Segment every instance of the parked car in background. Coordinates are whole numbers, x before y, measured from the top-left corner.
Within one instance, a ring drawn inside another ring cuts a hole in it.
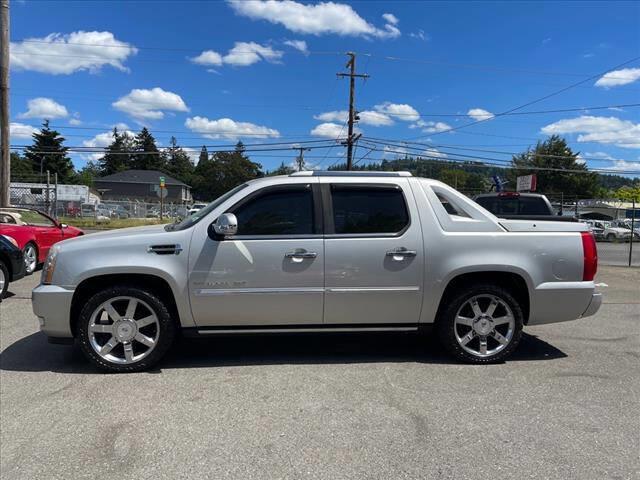
[[[545,195],[532,193],[506,192],[497,192],[474,196],[474,201],[498,217],[507,219],[542,220],[546,220],[563,221],[567,222],[576,221],[574,217],[557,215],[548,199]]]
[[[601,238],[610,242],[621,241],[630,241],[631,237],[631,232],[630,228],[625,228],[617,226],[613,222],[609,221],[596,221],[592,222],[596,227],[602,229],[602,236]]]
[[[12,238],[23,252],[26,274],[31,274],[46,258],[50,248],[59,241],[80,236],[85,233],[80,229],[60,223],[56,220],[40,211],[21,208],[0,208],[0,234]]]
[[[621,220],[615,220],[611,222],[612,227],[621,228],[630,232],[632,232],[632,221],[629,219],[623,219]],[[640,227],[639,222],[634,222],[633,229],[633,235],[634,239],[640,239]]]
[[[95,219],[96,223],[108,223],[111,219],[111,215],[109,210],[103,207],[93,204],[87,203],[81,205],[81,218],[90,218]]]
[[[207,204],[201,203],[196,203],[192,205],[188,212],[189,215],[196,213],[207,206]]]
[[[0,235],[0,302],[3,299],[8,289],[10,282],[19,280],[25,276],[25,266],[23,253],[15,239],[9,236]]]
[[[604,227],[601,222],[594,220],[579,219],[580,221],[586,224],[596,240],[604,240]]]
[[[103,204],[103,208],[107,210],[111,218],[118,219],[125,219],[130,218],[130,213],[121,205]]]
[[[445,348],[459,361],[482,364],[504,360],[517,348],[524,327],[578,319],[595,314],[601,303],[601,295],[595,292],[594,278],[597,268],[596,243],[584,223],[500,219],[444,183],[399,172],[304,172],[283,176],[265,177],[242,184],[179,223],[115,231],[87,237],[55,246],[44,265],[41,284],[33,290],[33,308],[43,330],[53,343],[76,341],[88,359],[101,369],[118,372],[148,369],[163,357],[180,331],[185,335],[204,336],[223,334],[318,332],[416,331],[433,327]]]

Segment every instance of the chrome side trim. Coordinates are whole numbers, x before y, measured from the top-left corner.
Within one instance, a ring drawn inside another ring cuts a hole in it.
[[[327,292],[336,293],[358,293],[381,292],[407,292],[420,291],[420,286],[402,286],[400,287],[338,287],[330,287],[326,289]]]
[[[417,331],[419,327],[415,326],[408,327],[404,326],[400,327],[351,327],[303,328],[266,328],[244,329],[236,329],[232,328],[226,329],[204,330],[197,330],[198,334],[203,335],[230,334],[245,334],[268,333],[319,333],[326,332],[330,333],[343,332],[384,332],[389,331],[402,332]]]
[[[210,289],[198,289],[194,292],[196,296],[215,296],[222,295],[245,294],[257,294],[261,295],[268,294],[295,294],[318,293],[324,293],[324,287],[311,287],[307,288],[303,287],[292,287],[290,288],[246,288],[224,289],[208,288]]]

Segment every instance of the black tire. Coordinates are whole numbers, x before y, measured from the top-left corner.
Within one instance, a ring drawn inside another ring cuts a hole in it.
[[[474,285],[467,285],[455,291],[445,299],[446,303],[436,322],[437,335],[442,346],[454,357],[458,360],[466,363],[481,364],[499,363],[506,359],[517,347],[521,338],[523,326],[523,315],[522,310],[518,302],[508,290],[494,284],[478,284]],[[507,304],[511,310],[514,318],[513,334],[508,344],[501,350],[493,355],[485,357],[476,356],[466,351],[460,344],[456,338],[456,328],[455,319],[460,308],[469,300],[477,295],[490,295],[498,298]]]
[[[108,288],[97,293],[88,299],[81,311],[77,320],[76,338],[84,355],[97,367],[105,372],[122,373],[143,371],[149,369],[158,363],[170,348],[176,335],[176,323],[172,317],[169,310],[165,304],[154,291],[132,286],[123,285]],[[158,335],[155,347],[147,356],[138,361],[128,364],[119,364],[106,360],[95,351],[90,342],[89,331],[89,326],[92,314],[105,302],[116,297],[132,297],[146,303],[157,317],[158,321]]]
[[[614,242],[618,239],[616,239],[616,235],[612,233],[609,233],[606,237],[606,239],[610,242]]]
[[[8,270],[6,266],[2,260],[0,260],[0,274],[4,280],[4,284],[2,288],[0,290],[0,303],[2,300],[5,296],[9,286],[10,278]]]

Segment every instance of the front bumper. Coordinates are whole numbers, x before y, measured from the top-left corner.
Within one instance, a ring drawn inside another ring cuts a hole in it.
[[[32,304],[34,313],[39,319],[41,331],[50,337],[65,338],[72,338],[73,336],[71,329],[70,314],[71,306],[74,290],[70,290],[59,286],[51,285],[38,285],[32,292]]]
[[[573,320],[593,315],[597,312],[602,302],[602,295],[595,292],[594,282],[583,282],[549,282],[538,285],[531,296],[529,321],[526,325],[536,325],[554,323]]]

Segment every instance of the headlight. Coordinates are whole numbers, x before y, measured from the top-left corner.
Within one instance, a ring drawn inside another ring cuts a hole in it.
[[[52,280],[56,264],[59,248],[55,246],[51,248],[43,266],[41,279],[41,283],[48,285],[52,284]]]
[[[1,235],[10,242],[16,247],[19,248],[19,246],[17,242],[13,237],[6,235]]]

